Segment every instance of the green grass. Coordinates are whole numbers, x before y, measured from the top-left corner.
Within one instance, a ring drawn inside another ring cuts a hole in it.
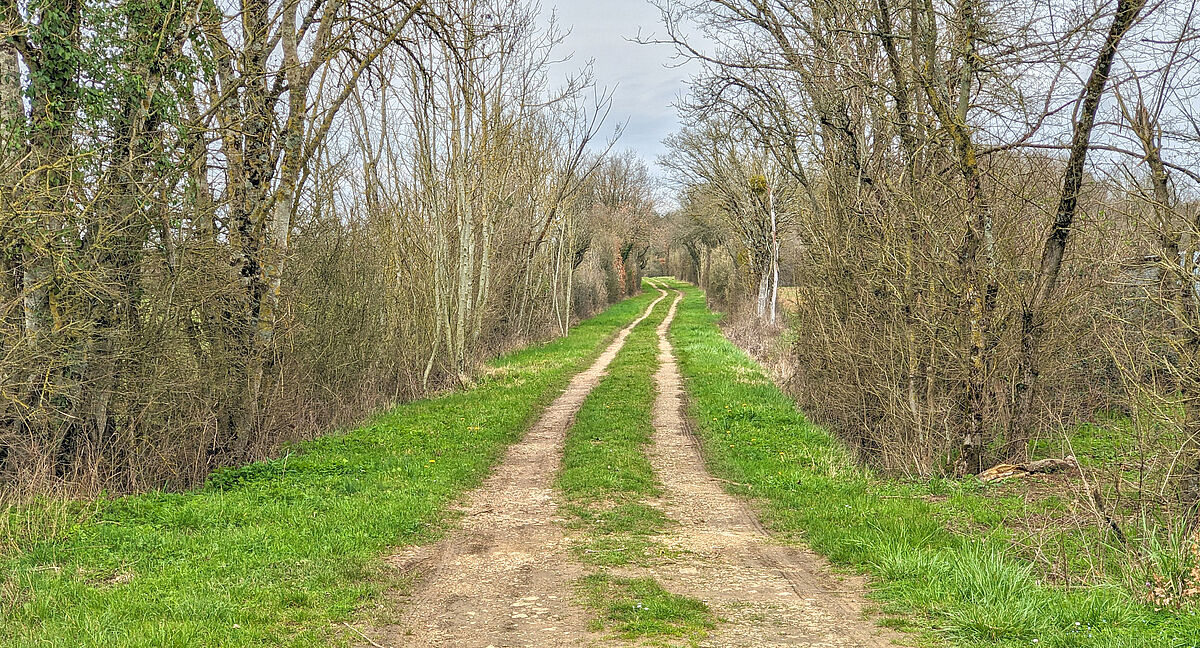
[[[602,572],[585,577],[580,584],[581,596],[589,606],[599,611],[600,615],[593,626],[594,630],[612,630],[626,640],[673,637],[684,638],[694,645],[701,641],[715,625],[711,611],[703,602],[668,592],[651,578],[622,579]]]
[[[644,451],[653,439],[652,410],[656,394],[653,375],[657,368],[657,337],[655,329],[664,318],[669,307],[669,298],[659,303],[652,313],[630,333],[623,348],[609,366],[607,374],[584,401],[566,437],[562,470],[554,485],[565,495],[564,512],[584,531],[583,540],[575,549],[584,562],[600,565],[620,565],[643,561],[654,548],[651,536],[661,531],[667,520],[660,511],[643,503],[643,498],[661,495],[660,487]]]
[[[396,407],[352,431],[296,446],[286,457],[215,473],[202,490],[188,493],[153,493],[91,503],[41,502],[0,515],[0,644],[13,647],[54,646],[154,647],[177,646],[346,646],[354,641],[337,622],[353,619],[357,609],[397,583],[381,561],[391,547],[432,540],[445,527],[447,506],[480,480],[573,374],[592,361],[612,335],[643,311],[653,295],[640,295],[580,324],[566,337],[498,359],[474,389]]]
[[[1122,459],[1125,452],[1135,446],[1135,438],[1131,429],[1132,423],[1128,417],[1118,415],[1098,416],[1096,421],[1082,424],[1070,430],[1069,438],[1056,438],[1040,439],[1031,444],[1031,458],[1062,457],[1073,454],[1082,465],[1089,468],[1110,466]]]
[[[959,646],[1141,648],[1191,648],[1200,645],[1200,620],[1195,614],[1158,612],[1139,604],[1120,586],[1106,584],[1067,590],[1046,585],[1028,563],[1013,555],[1010,539],[1002,527],[1004,507],[988,506],[973,482],[904,483],[884,480],[858,467],[828,433],[808,421],[791,400],[767,379],[762,369],[719,333],[717,315],[707,311],[701,291],[689,286],[670,333],[690,397],[689,409],[712,471],[737,485],[732,490],[755,499],[768,526],[782,535],[798,537],[837,564],[872,576],[874,596],[879,599],[890,624],[918,633],[924,642]],[[945,519],[966,511],[978,525],[968,533],[954,533]]]

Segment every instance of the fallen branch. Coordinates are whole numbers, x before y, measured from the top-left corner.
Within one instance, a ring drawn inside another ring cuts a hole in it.
[[[749,489],[752,489],[752,484],[742,483],[721,478],[720,477],[710,476],[710,478],[716,481],[735,486],[742,487]]]
[[[1054,473],[1078,468],[1078,464],[1074,456],[1069,456],[1064,459],[1046,459],[1020,464],[999,464],[980,473],[977,478],[984,483],[990,483],[1012,478],[1017,478],[1037,473]]]

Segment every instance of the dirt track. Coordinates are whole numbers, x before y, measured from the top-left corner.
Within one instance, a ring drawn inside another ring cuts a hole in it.
[[[572,559],[551,486],[560,464],[564,437],[584,399],[598,383],[630,333],[668,293],[663,293],[635,322],[622,331],[592,366],[576,376],[484,483],[468,495],[460,526],[433,546],[412,548],[389,559],[400,570],[419,574],[411,596],[404,598],[398,624],[369,632],[376,647],[433,646],[471,648],[590,646],[627,645],[587,630],[589,612],[574,601],[574,583],[585,571]],[[650,458],[666,493],[656,504],[678,523],[659,542],[676,552],[670,562],[627,571],[634,575],[653,574],[668,590],[705,600],[723,621],[702,646],[778,646],[871,647],[891,645],[886,634],[862,616],[861,583],[832,580],[823,561],[812,553],[774,543],[744,504],[725,492],[707,472],[684,418],[681,381],[666,334],[680,298],[676,294],[668,315],[658,329],[660,345],[654,445]]]

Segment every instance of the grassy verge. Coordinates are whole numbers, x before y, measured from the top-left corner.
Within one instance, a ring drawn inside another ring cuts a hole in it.
[[[689,409],[711,468],[718,476],[746,486],[735,489],[755,499],[768,526],[785,535],[795,535],[834,562],[871,575],[875,594],[890,617],[888,623],[917,633],[925,643],[965,646],[1017,646],[1123,648],[1191,648],[1200,644],[1200,622],[1195,615],[1159,612],[1136,603],[1127,591],[1113,584],[1073,589],[1052,588],[1040,580],[1028,563],[1011,554],[1007,532],[992,519],[981,499],[972,499],[972,485],[949,482],[910,484],[882,480],[857,467],[828,433],[808,422],[791,400],[769,381],[760,367],[722,336],[700,290],[688,286],[671,334],[690,399]],[[944,519],[971,507],[986,523],[969,534],[951,532]]]
[[[662,512],[644,501],[662,493],[645,451],[653,436],[652,412],[656,395],[653,375],[657,369],[657,327],[667,315],[673,295],[668,297],[633,331],[604,378],[583,403],[565,440],[563,469],[555,484],[565,497],[564,510],[580,537],[575,548],[582,562],[600,567],[650,563],[662,553],[653,538],[670,523]],[[601,569],[585,578],[580,585],[583,601],[597,612],[596,630],[610,628],[625,639],[679,637],[697,642],[713,624],[712,614],[703,602],[669,593],[651,578],[632,579],[616,577]]]
[[[352,640],[336,622],[349,619],[357,608],[391,585],[381,558],[390,547],[432,540],[444,526],[446,507],[466,489],[479,483],[499,457],[574,374],[591,362],[611,336],[643,311],[654,295],[634,297],[577,326],[569,336],[498,359],[473,390],[403,405],[379,415],[357,429],[297,446],[287,457],[215,473],[203,490],[182,494],[154,493],[86,504],[45,502],[3,515],[0,568],[0,644],[7,646],[320,646],[349,644]]]

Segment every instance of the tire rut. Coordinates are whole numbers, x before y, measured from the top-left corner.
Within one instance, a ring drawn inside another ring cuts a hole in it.
[[[739,647],[804,646],[827,648],[873,648],[891,646],[900,635],[879,627],[864,617],[863,580],[851,577],[836,582],[824,560],[813,552],[775,542],[744,501],[724,491],[719,481],[708,474],[697,439],[691,432],[685,415],[682,382],[667,333],[682,295],[679,291],[659,329],[659,369],[655,376],[658,392],[654,413],[654,444],[649,457],[665,491],[660,504],[668,516],[680,523],[659,541],[678,558],[650,570],[669,590],[705,601],[723,621],[701,645],[725,648]]]
[[[417,576],[411,594],[402,597],[399,621],[373,630],[370,644],[383,647],[542,648],[632,645],[587,630],[591,614],[574,602],[574,584],[586,571],[571,555],[571,539],[565,534],[552,483],[561,464],[564,437],[585,398],[599,382],[630,334],[669,293],[658,287],[660,294],[635,321],[623,329],[589,368],[576,375],[480,487],[466,495],[460,526],[434,545],[408,548],[387,560],[401,572]],[[883,648],[901,635],[876,626],[865,617],[862,579],[833,577],[826,562],[815,553],[774,541],[745,502],[729,493],[706,470],[700,447],[685,418],[683,385],[667,333],[683,295],[677,290],[667,315],[657,329],[659,341],[653,444],[648,454],[665,493],[654,503],[678,524],[658,540],[674,559],[648,567],[615,570],[637,576],[654,576],[670,591],[704,600],[722,621],[701,646],[717,648],[808,646],[815,648]]]

